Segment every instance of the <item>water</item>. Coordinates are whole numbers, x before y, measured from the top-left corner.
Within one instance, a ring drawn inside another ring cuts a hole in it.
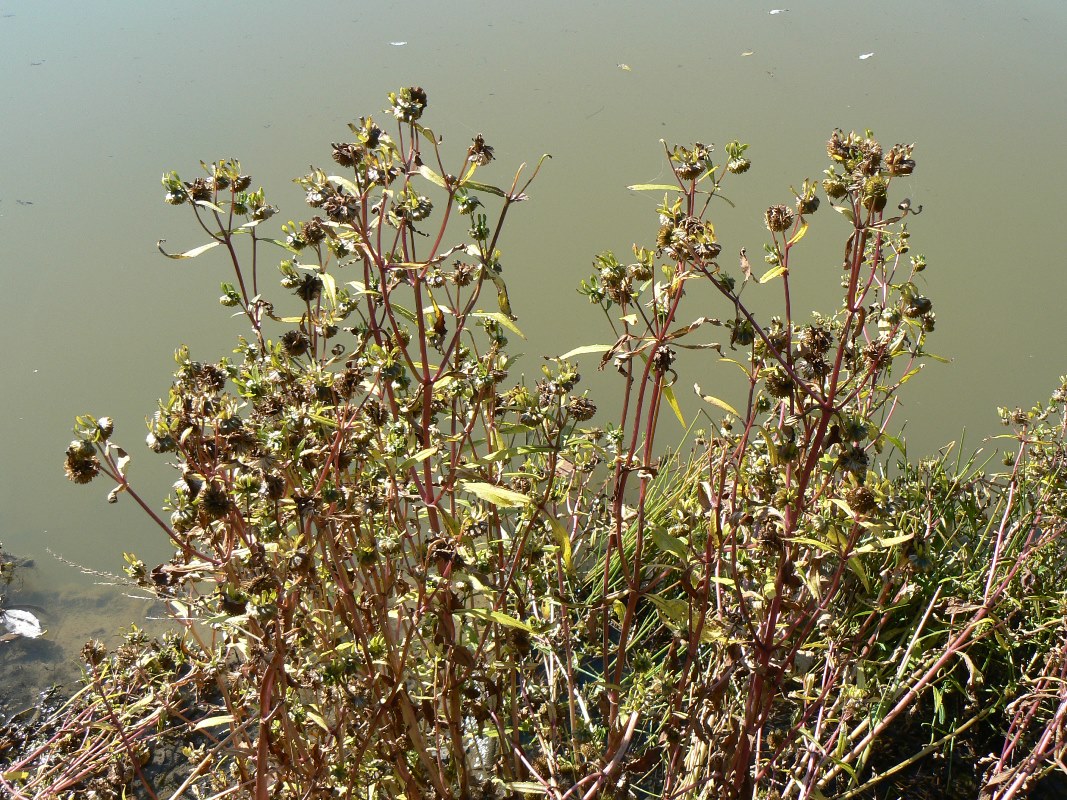
[[[183,341],[203,360],[226,355],[239,328],[214,301],[226,268],[220,259],[168,262],[154,250],[157,238],[180,250],[202,243],[184,209],[164,207],[158,176],[169,168],[192,176],[199,160],[236,156],[290,219],[307,215],[290,177],[329,160],[329,142],[343,139],[348,120],[383,109],[388,90],[421,83],[431,96],[426,122],[459,154],[478,131],[496,148],[495,180],[505,183],[510,166],[553,155],[503,242],[508,281],[528,344],[527,371],[540,356],[609,337],[574,288],[596,252],[654,238],[654,197],[626,192],[626,184],[665,179],[661,137],[673,142],[747,140],[755,168],[726,189],[739,209],[722,208],[715,221],[727,253],[762,250],[761,209],[791,199],[787,189],[826,167],[823,144],[832,127],[872,128],[885,144],[917,141],[918,170],[904,188],[925,213],[912,223],[913,245],[929,257],[928,287],[939,321],[931,349],[954,360],[908,385],[901,413],[914,452],[929,452],[967,432],[970,446],[997,432],[995,406],[1031,403],[1046,396],[1062,372],[1063,210],[1065,75],[1062,51],[1067,9],[1062,3],[792,2],[782,14],[752,2],[318,3],[308,8],[274,1],[150,4],[121,0],[95,4],[7,0],[0,3],[0,229],[5,380],[0,421],[0,542],[38,565],[22,574],[21,601],[46,606],[60,657],[75,652],[87,634],[152,614],[48,553],[93,569],[118,572],[123,551],[135,551],[151,565],[168,555],[165,543],[130,502],[107,507],[105,486],[74,487],[64,479],[60,462],[77,413],[111,414],[134,457],[132,476],[147,498],[162,498],[174,474],[142,446],[144,417],[168,386],[173,348]],[[838,274],[840,221],[824,211],[814,218],[807,259],[795,270],[798,311],[831,307]],[[699,363],[683,379],[728,397],[727,372]],[[611,376],[588,375],[595,392],[611,389]],[[85,623],[65,628],[60,621],[77,616]],[[0,643],[0,663],[15,657]],[[726,311],[699,307],[693,315]]]

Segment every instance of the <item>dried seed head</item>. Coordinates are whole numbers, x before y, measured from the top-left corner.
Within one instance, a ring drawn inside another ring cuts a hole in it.
[[[852,510],[859,514],[865,515],[869,515],[878,509],[877,496],[868,487],[860,485],[850,489],[846,494],[845,498]]]
[[[909,318],[914,319],[929,313],[932,308],[932,301],[928,298],[922,295],[915,295],[906,306],[903,313]]]
[[[572,397],[567,406],[569,412],[574,419],[578,421],[586,421],[592,418],[595,414],[597,410],[595,404],[586,397]]]
[[[765,223],[768,229],[773,232],[781,232],[787,230],[794,221],[794,212],[787,205],[777,204],[768,208],[765,213]]]
[[[64,470],[68,479],[77,484],[85,484],[90,482],[99,474],[101,467],[100,462],[94,454],[88,457],[74,456],[72,457],[68,448],[68,454],[64,464]]]
[[[241,192],[247,190],[251,183],[251,176],[247,175],[238,175],[233,181],[233,190],[236,192]]]
[[[420,118],[428,104],[427,93],[420,87],[405,87],[394,93],[390,93],[389,98],[392,107],[391,111],[396,118],[406,122],[414,122]]]
[[[223,517],[230,511],[232,504],[224,486],[216,481],[211,481],[206,486],[199,500],[200,506],[208,517],[213,520]]]
[[[670,368],[676,358],[676,353],[674,349],[668,346],[660,346],[656,351],[651,360],[652,367],[657,371],[664,372]]]
[[[767,392],[773,397],[781,399],[791,397],[796,386],[791,378],[779,369],[774,369],[767,374],[765,381]]]
[[[896,144],[885,157],[885,162],[887,170],[891,176],[908,175],[912,174],[916,165],[911,156],[914,144],[909,145]]]
[[[212,199],[212,186],[205,178],[197,178],[191,184],[187,183],[186,186],[190,197],[195,201],[204,201]]]
[[[482,135],[479,133],[473,140],[473,142],[468,151],[468,158],[474,163],[480,166],[486,165],[492,161],[494,157],[494,148],[486,144]]]
[[[92,666],[97,666],[103,661],[107,654],[107,649],[105,644],[101,641],[97,639],[90,639],[82,648],[81,654],[86,663]]]
[[[314,217],[303,225],[301,229],[301,237],[307,244],[315,244],[321,241],[325,237],[326,233],[320,217]]]
[[[323,286],[322,280],[318,274],[310,273],[303,276],[295,290],[295,294],[303,300],[307,302],[312,302],[320,296]]]
[[[334,221],[343,223],[352,221],[355,217],[359,207],[359,202],[356,197],[343,193],[339,193],[326,199],[323,204],[322,207],[327,216]]]
[[[362,160],[363,152],[362,148],[355,144],[351,143],[332,143],[332,156],[335,162],[344,167],[351,167]]]
[[[742,174],[748,171],[751,166],[751,161],[747,158],[739,157],[728,160],[727,169],[731,174]]]
[[[854,154],[854,148],[851,135],[846,138],[842,130],[835,129],[827,143],[827,153],[832,160],[843,163],[847,161]]]
[[[285,480],[280,474],[273,472],[263,472],[261,475],[260,492],[269,499],[276,501],[285,496]]]

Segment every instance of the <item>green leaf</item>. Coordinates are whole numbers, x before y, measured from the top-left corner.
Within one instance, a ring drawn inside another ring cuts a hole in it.
[[[361,193],[357,186],[352,181],[340,176],[330,175],[332,176],[327,176],[327,180],[341,186],[354,196],[359,197]]]
[[[446,188],[446,184],[443,178],[435,172],[428,166],[424,164],[418,170],[419,174],[428,180],[442,188]]]
[[[853,556],[848,559],[848,566],[857,576],[863,585],[865,591],[869,594],[871,591],[871,583],[866,570],[861,560],[857,556]]]
[[[307,712],[307,716],[321,728],[324,732],[329,733],[331,732],[329,727],[325,719],[321,714],[309,709]]]
[[[919,364],[906,373],[899,381],[899,385],[902,385],[906,383],[917,374],[920,372],[925,365]]]
[[[844,216],[855,225],[855,217],[852,208],[846,206],[832,205],[833,208]]]
[[[686,631],[689,626],[689,606],[687,601],[683,599],[667,599],[655,594],[644,595],[656,608],[665,624],[672,629]]]
[[[703,394],[699,384],[694,384],[694,389],[696,393],[702,400],[719,408],[734,416],[736,419],[741,419],[740,413],[732,406],[719,398],[712,396]]]
[[[525,340],[526,337],[510,317],[503,313],[499,312],[492,312],[476,311],[471,313],[471,317],[486,318],[491,319],[501,325],[510,330],[520,337]]]
[[[635,191],[666,191],[683,192],[682,188],[677,185],[665,184],[634,184],[626,187],[627,189]]]
[[[219,214],[225,214],[226,212],[221,208],[217,205],[208,201],[204,200],[193,201],[195,205],[203,207],[210,209]]]
[[[194,258],[206,251],[218,246],[221,243],[217,241],[206,244],[179,254],[171,254],[166,252],[162,246],[166,240],[162,239],[157,241],[157,249],[164,255],[169,258],[177,260],[180,259]]]
[[[438,451],[438,447],[433,447],[424,449],[405,459],[397,465],[398,471],[403,471],[415,464],[420,463]]]
[[[489,193],[501,197],[507,197],[506,193],[498,187],[470,180],[465,180],[459,184],[462,188]]]
[[[675,394],[672,387],[664,383],[661,390],[662,395],[667,401],[683,428],[687,426],[681,411]]]
[[[336,282],[333,276],[329,273],[323,272],[319,276],[322,281],[328,302],[332,306],[336,306]]]
[[[672,554],[682,561],[686,561],[688,556],[685,544],[682,539],[669,534],[661,528],[652,528],[651,533],[652,540],[660,550],[666,553]]]
[[[566,360],[579,355],[595,353],[603,353],[611,350],[612,345],[603,345],[596,344],[592,345],[586,345],[575,348],[558,357],[561,360]]]
[[[533,628],[517,619],[501,612],[488,609],[476,608],[460,609],[457,613],[500,624],[505,626],[519,629],[530,633],[534,633]]]
[[[891,537],[878,539],[880,545],[887,548],[906,542],[914,538],[914,533],[909,533]]]
[[[488,483],[480,482],[461,481],[459,485],[461,490],[469,492],[491,505],[503,507],[519,507],[529,505],[531,501],[528,495]]]
[[[764,273],[758,280],[758,284],[764,284],[785,273],[787,269],[783,266],[779,265],[779,266],[774,267]]]

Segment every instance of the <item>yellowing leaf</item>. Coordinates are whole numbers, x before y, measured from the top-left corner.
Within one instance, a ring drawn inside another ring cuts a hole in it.
[[[229,714],[205,718],[199,721],[194,725],[193,730],[200,730],[226,724],[233,722],[233,716]]]
[[[525,340],[526,337],[515,323],[512,318],[500,312],[490,312],[476,311],[471,313],[471,316],[475,317],[491,319],[514,333]]]
[[[782,275],[786,272],[786,268],[780,265],[770,269],[762,275],[758,280],[758,284],[764,284]]]
[[[531,633],[535,632],[530,626],[515,618],[501,612],[487,609],[474,608],[457,611],[461,614],[519,629]]]
[[[663,384],[662,389],[662,395],[667,401],[683,428],[687,426],[681,411],[675,394],[672,388],[668,384]]]
[[[627,186],[628,189],[635,191],[671,191],[678,192],[682,191],[678,185],[662,184],[636,184]]]
[[[560,360],[565,360],[579,355],[595,353],[603,353],[611,350],[612,345],[602,345],[597,344],[593,345],[586,345],[575,348],[560,356]]]
[[[787,244],[790,245],[794,244],[802,239],[805,235],[809,227],[809,222],[804,221],[793,236],[788,240]]]
[[[694,384],[694,389],[696,393],[702,400],[719,408],[734,416],[736,419],[741,419],[740,413],[732,406],[719,398],[712,396],[703,394],[699,384]]]
[[[484,501],[496,506],[505,507],[519,507],[529,505],[531,501],[527,495],[489,483],[481,482],[461,481],[459,485],[462,490],[473,494]]]
[[[166,240],[157,240],[157,249],[164,255],[169,258],[177,260],[180,259],[194,258],[206,251],[218,246],[220,242],[216,241],[201,246],[178,254],[171,254],[166,252],[162,246]]]
[[[573,572],[572,555],[572,548],[569,534],[565,527],[554,517],[549,517],[548,521],[557,545],[561,548],[561,555],[565,569],[569,574]]]

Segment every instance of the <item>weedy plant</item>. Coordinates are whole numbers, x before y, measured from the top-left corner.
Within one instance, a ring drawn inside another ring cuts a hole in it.
[[[1007,415],[1019,445],[1009,474],[988,476],[974,462],[946,456],[912,465],[888,426],[898,390],[916,373],[934,324],[932,304],[919,287],[925,259],[910,250],[911,204],[889,202],[894,179],[913,171],[912,146],[881,147],[871,134],[832,133],[829,170],[765,211],[767,271],[757,275],[743,248],[732,276],[710,215],[724,181],[749,170],[745,144],[731,141],[720,164],[704,144],[667,149],[674,183],[630,187],[663,193],[657,238],[626,264],[604,252],[580,290],[605,314],[616,341],[545,360],[536,386],[515,382],[508,340],[522,338],[503,277],[503,224],[538,172],[520,169],[506,189],[474,180],[494,159],[482,135],[453,159],[421,120],[428,100],[420,87],[390,94],[391,126],[364,117],[332,151],[338,175],[315,169],[298,180],[315,215],[272,240],[259,234],[276,210],[234,160],[205,164],[203,178],[163,177],[167,202],[187,208],[209,241],[173,259],[220,249],[233,268],[220,302],[248,319],[233,359],[199,361],[180,348],[174,384],[149,423],[148,446],[174,460],[180,477],[161,515],[132,488],[110,419],[79,418],[65,467],[75,483],[103,475],[142,506],[175,549],[172,560],[153,569],[127,554],[129,576],[168,603],[178,631],[158,640],[134,630],[114,653],[90,642],[86,683],[46,742],[9,760],[1,781],[13,797],[117,795],[128,780],[147,796],[441,798],[853,798],[926,790],[1008,800],[1063,761],[1065,603],[1060,581],[1064,511],[1062,388],[1049,406]],[[679,349],[712,351],[744,372],[746,401],[737,408],[695,386],[712,423],[677,452],[657,440],[663,415],[681,414]],[[801,320],[790,302],[799,249],[820,204],[821,187],[842,230],[841,303],[832,312]],[[616,419],[593,427],[596,406],[579,389],[579,365],[594,356],[620,375]],[[179,785],[155,786],[149,756],[176,741],[188,762]],[[719,293],[724,319],[684,316],[686,294],[700,282]],[[266,300],[261,270],[277,248],[290,309]],[[746,300],[752,291],[781,293],[780,315],[761,319]],[[891,473],[882,467],[895,451],[903,463]]]

